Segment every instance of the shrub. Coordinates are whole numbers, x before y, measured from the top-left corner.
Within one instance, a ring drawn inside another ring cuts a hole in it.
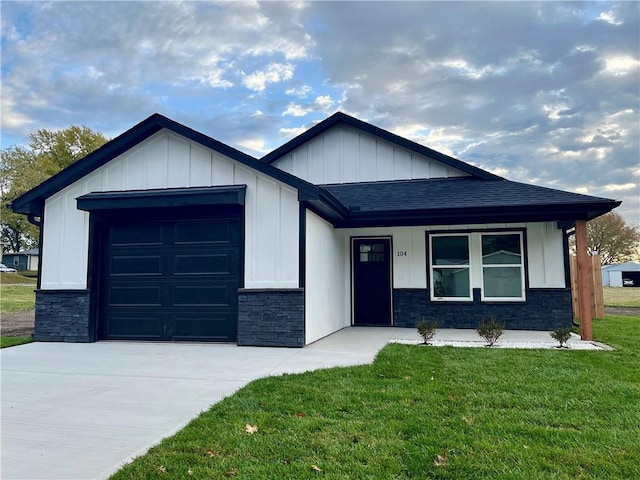
[[[572,327],[568,327],[564,328],[559,328],[549,332],[552,338],[559,342],[558,348],[570,348],[566,344],[569,339],[570,339],[572,331]]]
[[[496,316],[491,316],[490,320],[487,322],[483,319],[479,322],[477,329],[478,334],[485,339],[488,343],[487,347],[492,347],[499,338],[503,335],[504,329],[504,324],[497,321]]]
[[[423,339],[425,345],[429,345],[429,341],[432,340],[435,335],[437,327],[437,322],[433,321],[432,323],[428,321],[423,317],[421,321],[416,326],[418,333]]]

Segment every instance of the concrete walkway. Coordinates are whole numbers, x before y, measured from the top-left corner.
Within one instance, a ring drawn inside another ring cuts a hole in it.
[[[0,479],[83,479],[106,478],[123,464],[182,427],[199,413],[255,379],[266,376],[300,372],[323,368],[371,363],[380,349],[391,339],[412,341],[418,338],[413,328],[346,328],[303,349],[240,347],[229,344],[102,342],[89,344],[36,343],[0,350],[2,373],[1,381],[2,419]],[[459,337],[469,331],[442,331],[438,335]],[[548,333],[538,331],[549,341]]]

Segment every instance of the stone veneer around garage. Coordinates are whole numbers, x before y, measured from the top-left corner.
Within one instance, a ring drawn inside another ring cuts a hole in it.
[[[423,317],[430,321],[436,321],[439,328],[476,328],[481,319],[489,320],[494,314],[499,322],[504,322],[506,329],[525,330],[551,330],[571,326],[573,318],[571,300],[571,290],[566,289],[526,289],[526,302],[482,302],[480,289],[473,289],[473,302],[431,302],[428,289],[393,289],[394,313],[394,326],[403,327],[414,327]]]
[[[242,346],[304,347],[305,339],[304,308],[304,289],[239,289],[238,294],[239,307],[237,345]]]
[[[89,330],[89,290],[36,290],[36,300],[34,334],[34,341],[48,341],[84,343],[90,341]]]

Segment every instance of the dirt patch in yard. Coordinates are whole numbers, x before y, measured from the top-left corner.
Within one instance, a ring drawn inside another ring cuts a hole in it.
[[[3,313],[0,324],[0,335],[5,336],[28,336],[33,334],[35,311],[31,310],[32,311]]]
[[[605,314],[610,315],[629,316],[640,317],[640,307],[613,307],[605,306]]]

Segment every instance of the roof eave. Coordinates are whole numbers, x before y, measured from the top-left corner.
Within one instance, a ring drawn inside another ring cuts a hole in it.
[[[621,201],[608,201],[588,204],[533,205],[505,207],[477,207],[430,210],[424,209],[376,211],[368,212],[351,211],[349,216],[339,224],[333,224],[338,228],[349,228],[430,225],[480,224],[493,223],[511,223],[532,222],[590,220],[608,212],[620,205]]]

